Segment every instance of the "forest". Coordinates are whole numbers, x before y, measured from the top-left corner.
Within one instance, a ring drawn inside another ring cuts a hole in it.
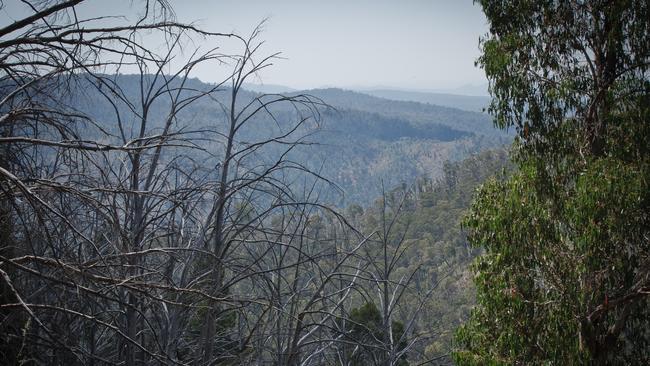
[[[488,79],[490,98],[384,90],[363,93],[335,88],[265,92],[252,90],[252,83],[281,56],[265,52],[262,26],[249,33],[218,32],[178,20],[171,1],[139,0],[124,3],[123,16],[87,13],[89,0],[0,1],[0,12],[21,5],[25,10],[19,18],[0,17],[0,364],[5,365],[459,365],[650,365],[650,5],[643,1],[474,1],[486,17],[490,31],[479,40],[481,55],[476,62]],[[222,78],[217,82],[204,82],[193,75],[206,67]]]

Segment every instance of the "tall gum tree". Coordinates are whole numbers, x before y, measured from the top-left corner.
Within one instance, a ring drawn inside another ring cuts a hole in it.
[[[465,222],[471,243],[485,251],[474,263],[477,303],[469,321],[458,330],[454,359],[459,364],[648,364],[650,344],[648,295],[650,291],[650,192],[649,125],[650,87],[650,12],[646,1],[532,1],[502,2],[480,1],[490,25],[490,33],[480,41],[483,53],[477,63],[486,71],[493,100],[489,108],[497,127],[505,129],[515,127],[517,135],[512,154],[517,167],[512,175],[487,182],[479,193]]]

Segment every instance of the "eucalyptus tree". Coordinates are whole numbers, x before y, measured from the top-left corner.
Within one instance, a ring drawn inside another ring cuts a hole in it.
[[[490,24],[490,34],[481,42],[483,54],[477,62],[486,71],[493,99],[489,109],[499,128],[515,127],[518,136],[512,152],[518,168],[514,175],[487,183],[480,192],[466,221],[472,244],[486,251],[475,263],[478,303],[470,319],[458,332],[458,349],[455,355],[458,364],[506,364],[529,363],[574,364],[647,364],[650,345],[648,299],[650,284],[650,248],[648,179],[650,175],[648,154],[650,79],[650,10],[646,1],[531,1],[509,2],[480,1]]]

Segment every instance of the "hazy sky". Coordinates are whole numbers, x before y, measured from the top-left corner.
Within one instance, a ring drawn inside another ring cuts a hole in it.
[[[479,54],[478,40],[487,30],[486,21],[478,5],[474,5],[471,0],[170,0],[179,21],[196,23],[207,30],[222,32],[235,32],[248,35],[263,19],[267,19],[260,40],[264,40],[263,55],[280,51],[285,59],[275,61],[274,66],[265,70],[257,81],[267,84],[279,84],[296,88],[311,88],[327,86],[358,88],[389,87],[411,89],[452,89],[468,84],[480,85],[485,83],[483,72],[473,64]],[[127,11],[129,1],[94,0],[81,5],[77,11],[95,15]],[[18,0],[9,0],[0,15],[3,24],[11,17],[13,9],[25,8]],[[216,81],[221,77],[205,67],[194,75],[205,81]]]
[[[201,25],[212,30],[237,32],[247,34],[263,19],[268,18],[261,36],[266,42],[265,52],[281,51],[286,60],[279,60],[261,75],[261,81],[268,84],[280,84],[298,88],[329,86],[352,87],[371,87],[384,86],[423,89],[450,89],[466,84],[485,84],[484,73],[473,64],[479,54],[478,40],[487,30],[486,21],[479,6],[473,4],[471,0],[254,0],[182,0],[170,1],[174,5],[179,20],[188,21],[196,20]],[[201,79],[210,75],[199,75]]]

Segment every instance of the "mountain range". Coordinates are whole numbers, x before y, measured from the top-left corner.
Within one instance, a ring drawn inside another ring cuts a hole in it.
[[[324,105],[319,107],[320,123],[303,131],[305,144],[293,149],[287,158],[319,173],[340,188],[326,192],[323,196],[340,207],[355,203],[368,204],[381,193],[382,188],[412,182],[419,177],[435,180],[441,176],[443,165],[447,162],[459,161],[479,152],[509,143],[513,136],[494,128],[487,114],[454,108],[464,98],[441,97],[435,100],[448,106],[401,100],[395,100],[337,88],[291,91],[289,95],[305,94],[322,101]],[[213,99],[204,98],[190,105],[178,116],[179,129],[209,130],[217,132],[226,128],[222,106],[214,100],[226,104],[231,90],[225,89],[213,94]],[[288,103],[272,107],[273,118],[269,113],[258,113],[238,135],[241,146],[273,136],[289,126],[288,121],[296,118],[295,106]],[[90,94],[76,97],[78,108],[100,120],[105,120],[108,131],[115,117],[112,105],[101,101],[103,96]],[[136,76],[120,75],[113,80],[129,99],[138,100],[140,78]],[[251,165],[271,161],[286,148],[280,145],[251,154]],[[150,117],[153,121],[164,121],[168,102],[160,100],[151,108]],[[223,146],[216,137],[212,143],[203,143],[212,156],[218,157]],[[240,106],[261,95],[253,91],[241,90],[239,94]],[[193,78],[185,86],[197,90],[208,90],[211,86]],[[126,108],[120,107],[123,121],[134,120],[130,130],[134,133],[137,120]],[[384,96],[405,99],[422,95],[385,91]],[[472,103],[478,104],[484,99],[466,99],[468,105]]]

